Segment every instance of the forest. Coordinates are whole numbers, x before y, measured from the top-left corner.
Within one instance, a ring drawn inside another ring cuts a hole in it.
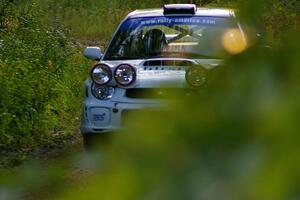
[[[141,1],[125,0],[0,0],[0,199],[99,199],[99,195],[105,199],[300,199],[300,193],[299,126],[300,100],[300,0],[196,0],[192,1],[176,0],[145,0]],[[76,152],[66,160],[60,158],[42,168],[32,157],[36,149],[66,148],[72,142],[81,143],[79,129],[81,106],[83,98],[83,82],[88,76],[90,67],[95,63],[84,58],[81,53],[86,46],[98,46],[105,49],[119,23],[127,14],[136,9],[156,8],[168,3],[192,3],[205,7],[218,7],[235,9],[239,18],[253,29],[261,31],[262,41],[254,41],[252,46],[244,52],[228,58],[225,65],[214,78],[214,83],[204,89],[203,94],[191,102],[182,101],[180,106],[176,105],[176,115],[153,118],[147,115],[137,118],[129,133],[118,135],[96,155],[82,155]],[[70,175],[70,166],[80,161],[90,169],[83,177],[76,171],[75,175]],[[267,49],[259,48],[260,43],[271,47]]]

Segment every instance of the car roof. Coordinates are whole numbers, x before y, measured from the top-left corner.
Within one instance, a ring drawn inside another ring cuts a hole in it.
[[[230,9],[216,8],[207,8],[199,7],[198,6],[197,11],[193,16],[198,16],[217,17],[235,17],[234,10]],[[149,17],[152,17],[165,16],[163,13],[163,9],[143,9],[141,10],[136,10],[128,14],[127,18]],[[187,14],[173,14],[170,16],[182,16]]]

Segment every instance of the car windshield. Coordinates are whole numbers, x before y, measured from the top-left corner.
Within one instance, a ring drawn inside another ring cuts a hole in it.
[[[237,23],[233,18],[225,17],[178,16],[170,16],[166,17],[163,16],[159,17],[145,17],[128,19],[123,22],[107,50],[104,60],[144,59],[152,58],[167,57],[205,58],[220,58],[227,54],[224,39],[226,35],[232,38],[236,37],[236,32],[240,32],[240,35],[243,35]],[[231,30],[235,30],[235,32],[227,33]]]

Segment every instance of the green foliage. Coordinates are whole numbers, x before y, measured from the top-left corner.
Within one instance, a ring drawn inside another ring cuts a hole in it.
[[[44,23],[42,13],[36,3],[13,1],[4,5],[1,18],[2,24],[0,35],[1,40],[0,57],[0,131],[0,138],[1,144],[11,145],[12,144],[24,144],[39,143],[43,138],[47,139],[49,131],[56,131],[71,127],[70,124],[75,121],[74,116],[78,116],[80,103],[81,88],[84,70],[83,63],[78,63],[72,59],[76,50],[69,42],[64,33],[64,30],[58,23],[49,25]]]
[[[184,99],[180,96],[175,96],[176,102],[168,109],[133,116],[128,130],[114,136],[110,145],[102,149],[94,159],[103,161],[91,179],[87,188],[80,185],[74,189],[63,193],[59,199],[96,199],[100,196],[104,199],[173,199],[237,199],[299,199],[300,195],[299,191],[300,179],[299,169],[300,165],[299,156],[299,115],[300,111],[299,78],[300,72],[299,68],[300,42],[297,32],[289,32],[289,36],[284,38],[285,42],[271,50],[255,46],[242,53],[227,60],[226,65],[217,69],[209,77],[209,82],[199,90],[199,94],[190,99]]]
[[[50,11],[50,16],[55,16],[51,18],[59,19],[63,24],[71,30],[71,34],[73,37],[81,39],[88,43],[91,42],[96,44],[101,42],[102,45],[106,45],[111,36],[118,25],[127,14],[136,9],[160,8],[167,3],[186,3],[190,1],[168,0],[170,1],[156,0],[146,0],[142,1],[124,0],[114,0],[110,1],[104,0],[72,1],[63,0],[61,1],[50,1],[46,0],[40,2],[49,13]],[[210,5],[227,6],[233,3],[229,0],[224,1],[214,0],[197,0],[193,2],[199,5]]]
[[[279,35],[283,33],[284,32],[288,33],[291,29],[299,29],[300,23],[300,1],[294,0],[288,0],[280,1],[278,0],[274,2],[268,7],[270,12],[266,12],[266,25],[274,34],[275,35]]]
[[[264,1],[230,0],[195,0],[191,1],[175,0],[149,0],[139,1],[125,0],[121,1],[117,0],[108,1],[104,0],[70,1],[66,0],[56,1],[44,0],[46,1],[37,0],[38,4],[42,6],[49,16],[46,20],[53,21],[59,21],[70,30],[70,35],[80,41],[86,44],[106,46],[114,31],[122,19],[130,12],[136,9],[159,8],[168,3],[187,3],[191,2],[195,3],[199,6],[222,7],[238,8],[243,11],[240,13],[246,13],[245,19],[251,17],[250,21],[263,23],[263,26],[267,29],[270,36],[278,37],[278,34],[292,27],[295,28],[299,27],[300,15],[300,3],[296,0],[270,0]]]
[[[259,24],[263,26],[268,32],[268,37],[270,37],[278,42],[280,40],[280,36],[285,33],[289,33],[290,31],[299,30],[300,20],[300,2],[296,0],[266,0],[268,1],[261,0],[257,2],[255,1],[251,1],[239,0],[238,4],[241,12],[242,17],[247,21],[257,26]]]
[[[299,125],[300,101],[299,90],[300,63],[299,16],[299,0],[284,0],[250,1],[246,0],[228,1],[217,1],[196,1],[215,6],[226,5],[239,6],[241,18],[254,27],[262,24],[269,32],[267,41],[276,41],[270,49],[255,45],[241,54],[229,58],[224,66],[217,69],[209,77],[208,84],[199,90],[199,94],[190,99],[177,98],[177,102],[171,102],[168,110],[133,117],[127,131],[113,135],[110,145],[104,146],[94,155],[84,155],[81,159],[75,158],[65,164],[66,156],[61,159],[64,166],[40,168],[34,165],[21,170],[15,176],[0,172],[0,196],[6,196],[10,199],[23,199],[23,194],[37,194],[39,200],[46,193],[48,199],[199,199],[300,199]],[[106,43],[114,28],[128,11],[136,8],[157,7],[162,5],[165,1],[98,1],[94,0],[82,1],[57,0],[55,1],[40,1],[36,4],[18,3],[22,1],[2,1],[0,9],[1,42],[0,67],[0,105],[1,125],[0,140],[6,144],[35,142],[48,137],[51,131],[70,127],[80,110],[80,90],[82,81],[85,77],[84,68],[86,64],[80,57],[64,35],[65,31],[58,21],[69,28],[73,37],[90,40],[98,39]],[[83,184],[78,178],[84,170],[90,170],[92,176]],[[36,6],[41,6],[55,17],[46,19]],[[78,185],[68,183],[70,173]],[[70,165],[80,169],[79,172],[70,171]]]

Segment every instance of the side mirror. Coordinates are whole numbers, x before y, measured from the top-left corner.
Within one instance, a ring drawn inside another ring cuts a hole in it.
[[[101,51],[99,47],[86,47],[83,53],[84,56],[89,59],[96,60],[100,60],[102,56],[102,55]]]

